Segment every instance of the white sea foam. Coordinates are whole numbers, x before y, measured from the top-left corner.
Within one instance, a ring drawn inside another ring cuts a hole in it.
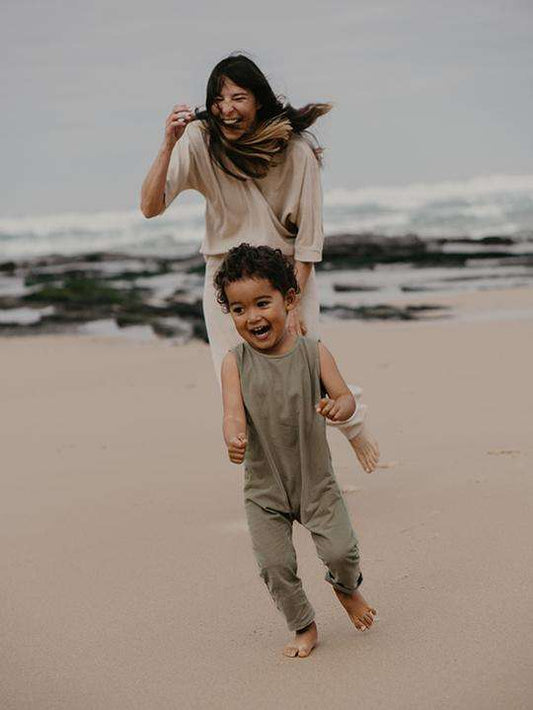
[[[328,191],[324,198],[324,222],[327,235],[342,232],[375,232],[390,236],[412,232],[424,237],[440,236],[444,237],[533,234],[533,175],[493,175],[460,181],[445,181],[431,184],[415,183],[402,186],[370,187],[355,190],[335,189]],[[52,253],[73,254],[104,250],[160,254],[174,254],[197,249],[204,232],[204,203],[199,197],[193,201],[188,197],[156,219],[146,220],[138,209],[124,211],[85,213],[68,213],[0,219],[0,260],[35,257]]]
[[[419,208],[434,201],[440,202],[450,200],[459,200],[467,202],[474,202],[480,199],[526,193],[529,197],[533,197],[533,175],[491,175],[493,176],[477,177],[461,181],[444,181],[436,183],[414,183],[403,186],[377,187],[371,187],[355,190],[335,189],[328,192],[327,203],[331,206],[340,205],[351,206],[367,204],[381,205],[388,208],[409,210]]]

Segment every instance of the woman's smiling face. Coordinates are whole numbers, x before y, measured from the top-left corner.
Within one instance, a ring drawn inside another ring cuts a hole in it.
[[[254,127],[257,117],[257,113],[260,108],[253,93],[246,89],[239,86],[226,77],[214,102],[210,108],[212,114],[218,121],[222,132],[225,138],[230,141],[236,140]]]

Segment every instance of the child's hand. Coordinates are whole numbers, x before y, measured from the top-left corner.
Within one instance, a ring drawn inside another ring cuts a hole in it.
[[[349,419],[352,415],[355,409],[353,396],[350,394],[348,395],[342,395],[336,399],[332,399],[327,397],[320,399],[318,404],[316,410],[323,417],[332,421],[343,421]]]
[[[232,463],[239,464],[243,462],[245,454],[247,443],[246,435],[242,433],[231,439],[227,447],[228,451],[229,458]]]

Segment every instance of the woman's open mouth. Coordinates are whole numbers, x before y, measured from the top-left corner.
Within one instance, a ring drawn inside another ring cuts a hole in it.
[[[241,119],[237,118],[233,119],[221,119],[221,122],[223,126],[230,129],[234,129],[240,126],[241,122]]]

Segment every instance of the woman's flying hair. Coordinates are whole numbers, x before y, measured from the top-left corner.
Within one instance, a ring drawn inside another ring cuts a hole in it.
[[[264,177],[275,160],[286,148],[291,135],[305,133],[312,141],[313,152],[320,163],[322,150],[315,138],[307,130],[321,116],[327,113],[331,108],[331,103],[311,103],[297,109],[282,101],[280,97],[275,95],[266,77],[254,62],[245,55],[239,53],[230,55],[221,61],[214,67],[208,80],[206,94],[206,110],[197,112],[197,117],[202,120],[208,129],[209,139],[209,152],[212,159],[226,173],[240,180]],[[255,129],[234,141],[227,140],[221,131],[219,122],[211,112],[211,108],[220,92],[226,78],[243,88],[253,93],[259,106],[257,114],[257,124]]]
[[[214,280],[217,301],[227,313],[229,309],[229,303],[225,289],[229,284],[247,278],[264,279],[269,281],[273,288],[281,292],[284,297],[292,288],[296,294],[300,292],[293,266],[287,257],[283,255],[280,249],[274,249],[267,246],[252,246],[244,242],[238,246],[230,249],[216,273]]]

